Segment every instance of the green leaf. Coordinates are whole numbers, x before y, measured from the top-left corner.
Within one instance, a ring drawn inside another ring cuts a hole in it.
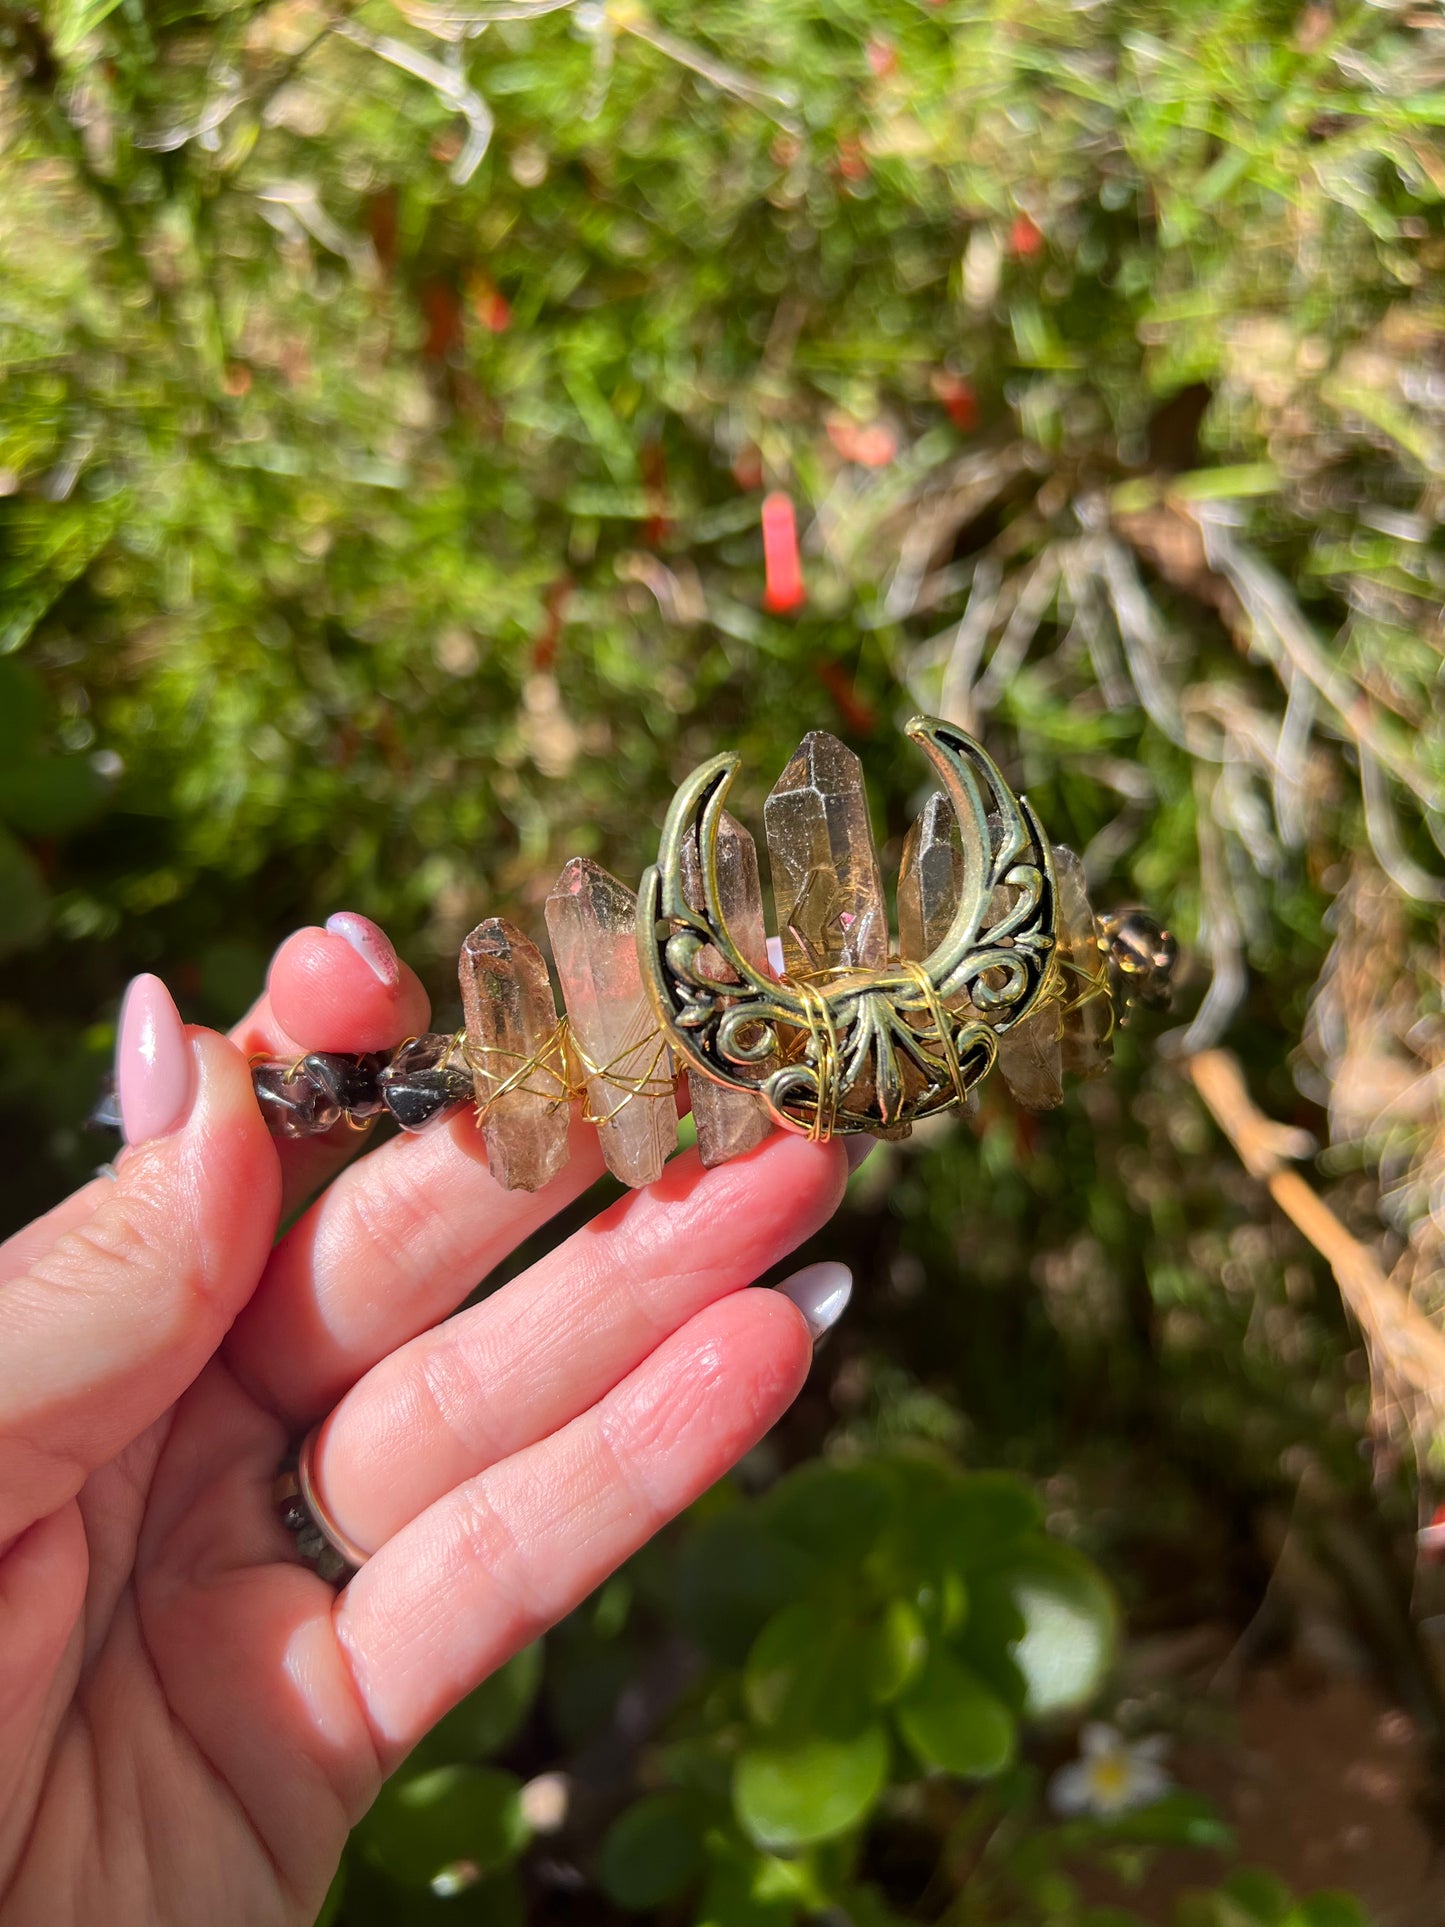
[[[1306,1899],[1287,1918],[1286,1927],[1367,1927],[1367,1917],[1360,1903],[1354,1896],[1342,1891],[1322,1891]]]
[[[710,1872],[695,1918],[695,1927],[792,1927],[799,1910],[793,1896],[776,1894],[772,1873],[775,1863],[743,1844],[723,1835],[710,1841]]]
[[[816,1574],[816,1564],[806,1554],[765,1530],[752,1507],[708,1519],[689,1536],[679,1556],[676,1586],[676,1609],[681,1626],[724,1664],[741,1664],[763,1624],[783,1605],[800,1596]]]
[[[1011,1545],[1042,1532],[1043,1508],[1037,1495],[1027,1483],[1007,1473],[982,1472],[965,1475],[938,1497],[931,1508],[930,1523],[937,1536],[938,1550],[945,1563],[964,1571],[994,1564]]]
[[[55,51],[60,58],[66,59],[78,51],[85,40],[115,9],[122,0],[67,0],[58,10],[54,43]]]
[[[985,1779],[1003,1770],[1013,1759],[1016,1737],[1015,1722],[1008,1708],[972,1671],[945,1652],[934,1650],[918,1679],[900,1701],[895,1712],[902,1735],[924,1765],[938,1767],[966,1779]]]
[[[331,1881],[320,1910],[312,1927],[331,1927],[338,1915],[346,1884],[347,1862],[344,1857]]]
[[[867,1667],[864,1635],[830,1603],[797,1602],[770,1618],[751,1648],[744,1670],[744,1695],[750,1714],[759,1724],[796,1734],[815,1732],[843,1738],[858,1730],[869,1717]]]
[[[733,1789],[735,1811],[746,1834],[761,1847],[784,1852],[840,1835],[858,1824],[873,1807],[886,1781],[889,1755],[887,1736],[881,1725],[872,1724],[850,1739],[807,1738],[791,1743],[752,1743],[744,1748],[735,1766]]]
[[[759,1509],[769,1533],[810,1555],[823,1567],[860,1564],[888,1523],[890,1493],[882,1477],[873,1466],[841,1466],[815,1461],[799,1467],[773,1487]]]
[[[0,958],[37,940],[45,932],[49,914],[49,895],[39,867],[31,855],[0,825]]]
[[[1220,1896],[1252,1921],[1258,1921],[1264,1927],[1282,1927],[1291,1909],[1291,1898],[1288,1888],[1278,1877],[1264,1870],[1246,1868],[1235,1873],[1221,1888]]]
[[[1022,1549],[997,1571],[973,1579],[973,1614],[960,1648],[994,1688],[1009,1696],[1005,1682],[1010,1671],[1019,1681],[1018,1710],[1031,1719],[1045,1719],[1085,1706],[1098,1690],[1112,1660],[1117,1630],[1117,1607],[1110,1588],[1090,1562],[1072,1548],[1046,1541]],[[1006,1644],[1005,1667],[998,1666],[1000,1639]]]
[[[899,1599],[888,1602],[879,1618],[863,1630],[861,1637],[864,1682],[869,1695],[877,1702],[886,1703],[897,1698],[915,1677],[927,1658],[928,1642],[921,1618],[910,1602]]]
[[[402,1886],[378,1872],[367,1869],[363,1877],[350,1880],[345,1898],[344,1927],[526,1927],[525,1896],[514,1866],[483,1878],[474,1879],[471,1869],[459,1865],[435,1892],[429,1887]]]
[[[601,1849],[599,1876],[603,1890],[616,1905],[633,1910],[651,1909],[676,1899],[702,1874],[704,1859],[700,1825],[706,1807],[695,1796],[675,1788],[645,1797],[622,1814],[609,1829]]]
[[[27,663],[0,655],[0,771],[27,751],[39,734],[45,718],[47,703],[45,686],[37,672]]]
[[[106,802],[106,785],[84,757],[33,757],[0,764],[0,818],[25,835],[52,836],[67,834],[95,817]]]
[[[429,1733],[407,1762],[414,1771],[432,1766],[479,1761],[503,1749],[515,1735],[534,1702],[541,1677],[543,1649],[540,1641],[523,1648],[456,1706]]]
[[[1107,1829],[1108,1838],[1148,1845],[1177,1845],[1230,1851],[1234,1842],[1233,1832],[1208,1799],[1192,1792],[1174,1790],[1143,1808],[1108,1821],[1093,1820],[1082,1823],[1088,1827],[1090,1841],[1098,1840],[1102,1829]]]
[[[429,1886],[451,1866],[470,1863],[484,1876],[510,1864],[524,1848],[530,1835],[519,1802],[520,1783],[514,1775],[493,1768],[461,1765],[435,1768],[417,1775],[407,1770],[388,1781],[356,1832],[363,1856],[403,1886]]]

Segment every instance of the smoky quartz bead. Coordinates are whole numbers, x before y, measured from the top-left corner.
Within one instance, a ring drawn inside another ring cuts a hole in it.
[[[426,1129],[475,1101],[473,1078],[451,1035],[427,1034],[403,1045],[377,1077],[379,1093],[386,1110],[403,1130],[415,1133]]]

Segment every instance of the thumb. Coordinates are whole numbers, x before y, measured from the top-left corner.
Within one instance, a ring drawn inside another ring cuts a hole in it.
[[[163,984],[145,975],[129,987],[121,1021],[116,1074],[129,1147],[90,1215],[70,1224],[40,1253],[28,1247],[26,1268],[6,1282],[0,1300],[0,1545],[71,1498],[86,1478],[162,1415],[198,1375],[258,1281],[276,1231],[280,1192],[278,1159],[252,1094],[248,1064],[234,1045],[214,1033],[184,1026]]]

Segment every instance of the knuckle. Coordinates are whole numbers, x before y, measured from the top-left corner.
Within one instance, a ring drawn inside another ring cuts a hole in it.
[[[82,1298],[103,1290],[109,1299],[128,1292],[153,1298],[158,1280],[166,1283],[166,1297],[181,1310],[189,1300],[207,1300],[207,1280],[188,1232],[186,1215],[141,1190],[110,1200],[92,1219],[65,1232],[49,1252],[33,1265],[30,1276],[50,1292],[68,1292]],[[163,1317],[163,1306],[158,1302],[153,1309]]]
[[[664,1515],[654,1474],[655,1455],[666,1445],[661,1414],[654,1408],[646,1406],[626,1414],[599,1410],[596,1423],[596,1446],[604,1482],[610,1482],[620,1491],[631,1514],[641,1515],[644,1530],[651,1531],[653,1521],[660,1521]]]
[[[361,1161],[347,1177],[348,1220],[340,1248],[353,1252],[364,1249],[379,1259],[389,1276],[410,1279],[437,1272],[460,1273],[466,1269],[470,1254],[448,1224],[447,1213],[439,1210],[426,1170],[413,1169],[412,1146],[405,1142]],[[399,1155],[386,1155],[395,1148]]]
[[[485,1395],[480,1376],[465,1346],[455,1339],[443,1336],[426,1342],[417,1365],[419,1389],[437,1425],[470,1458],[478,1458],[486,1451]]]
[[[529,1581],[535,1561],[488,1493],[485,1479],[480,1477],[457,1489],[454,1498],[452,1525],[457,1556],[464,1569],[485,1575],[489,1588],[500,1595],[506,1611],[529,1622],[536,1616],[536,1603],[529,1597]]]

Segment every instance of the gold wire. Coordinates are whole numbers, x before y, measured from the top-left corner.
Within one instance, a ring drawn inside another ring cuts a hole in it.
[[[961,1105],[968,1097],[968,1089],[957,1053],[950,1014],[939,997],[936,987],[922,964],[914,960],[902,959],[899,968],[912,978],[927,1007],[939,1042],[955,1097]]]
[[[1061,1015],[1068,1015],[1093,1001],[1104,1000],[1107,1006],[1108,1024],[1102,1041],[1108,1041],[1115,1033],[1117,1017],[1109,990],[1107,975],[1102,971],[1096,975],[1072,958],[1058,957],[1055,953],[1060,973],[1069,975],[1086,987],[1066,997],[1061,984],[1056,994],[1062,999]]]
[[[484,1123],[502,1099],[518,1091],[554,1104],[582,1099],[582,1117],[594,1125],[612,1122],[631,1099],[672,1097],[675,1083],[659,1069],[667,1055],[667,1041],[656,1025],[607,1062],[599,1063],[582,1045],[565,1013],[539,1049],[529,1056],[497,1046],[474,1043],[462,1031],[453,1042],[470,1068],[494,1086],[477,1105],[477,1123]],[[593,1102],[592,1085],[602,1084],[622,1093],[620,1102],[600,1111]],[[622,1067],[650,1044],[655,1047],[643,1072],[628,1074]],[[484,1060],[496,1056],[513,1063],[517,1067],[499,1081]],[[537,1072],[551,1082],[543,1090],[528,1081]],[[584,1075],[573,1077],[570,1067],[575,1061]]]

